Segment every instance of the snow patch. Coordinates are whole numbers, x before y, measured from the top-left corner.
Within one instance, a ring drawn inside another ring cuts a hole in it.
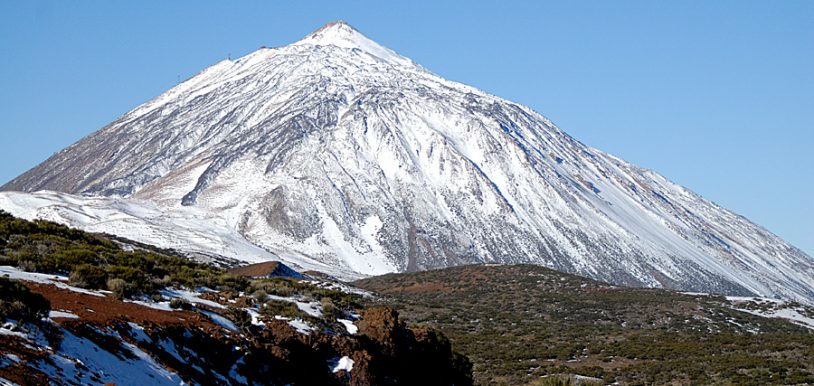
[[[757,297],[727,296],[726,299],[730,301],[733,309],[762,317],[784,319],[801,326],[814,330],[814,318],[807,316],[813,313],[810,309],[806,310],[804,307],[791,305],[787,302],[781,300]],[[747,304],[756,304],[759,308],[749,308],[744,306]]]
[[[274,318],[278,320],[282,320],[287,321],[288,325],[294,328],[298,332],[302,334],[309,335],[311,331],[316,329],[305,321],[299,318],[293,319],[288,318],[277,315]]]
[[[182,299],[187,301],[192,304],[199,305],[203,305],[217,309],[224,309],[227,307],[217,302],[209,300],[200,298],[200,293],[187,290],[179,289],[166,289],[160,291],[160,294],[165,297],[171,299]]]
[[[337,319],[337,321],[343,325],[346,329],[349,334],[355,334],[358,332],[358,328],[353,322],[353,321],[345,319]]]
[[[74,319],[79,318],[79,316],[73,313],[64,311],[55,310],[51,310],[48,317],[52,319],[55,318],[63,318]]]
[[[68,331],[64,331],[64,335],[58,351],[50,356],[51,361],[40,361],[32,365],[53,379],[75,379],[81,384],[93,384],[106,383],[126,385],[158,385],[177,386],[185,383],[178,375],[168,370],[158,363],[147,354],[131,344],[122,341],[122,346],[133,355],[134,359],[120,358],[98,346],[90,340],[79,337]],[[94,378],[97,374],[101,378]]]
[[[335,373],[342,371],[351,372],[353,367],[354,361],[347,356],[343,356],[343,357],[339,359],[333,367],[332,372]]]
[[[65,283],[69,280],[67,276],[63,276],[48,274],[36,273],[23,271],[18,268],[11,266],[0,266],[0,276],[18,280],[53,285],[59,288],[94,296],[105,296],[109,291],[94,291],[72,286]]]
[[[292,303],[296,304],[299,310],[313,317],[317,318],[321,318],[323,314],[322,307],[320,303],[315,301],[307,302],[303,302],[291,297],[285,297],[274,295],[267,295],[267,299],[279,301],[283,301]]]
[[[204,310],[199,311],[207,316],[216,324],[220,326],[233,332],[239,332],[238,328],[232,321],[217,313]]]

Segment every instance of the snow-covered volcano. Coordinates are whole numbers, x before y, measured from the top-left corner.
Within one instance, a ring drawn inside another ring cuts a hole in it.
[[[331,23],[289,46],[262,49],[236,60],[219,62],[59,153],[1,188],[27,192],[50,190],[75,194],[109,196],[178,214],[194,208],[189,220],[215,218],[221,226],[271,254],[306,257],[325,265],[366,274],[425,269],[478,262],[535,263],[620,284],[735,294],[751,294],[814,301],[814,260],[761,227],[651,172],[578,142],[531,109],[438,76],[362,35],[348,24]],[[20,212],[27,202],[41,202],[30,215],[50,210],[42,197],[28,200],[7,192],[0,208]],[[55,205],[73,213],[82,212],[82,199],[59,198]],[[236,252],[238,259],[257,260]]]

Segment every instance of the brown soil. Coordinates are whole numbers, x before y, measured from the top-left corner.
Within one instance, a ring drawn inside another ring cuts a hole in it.
[[[24,283],[34,292],[39,293],[50,301],[52,310],[60,310],[76,314],[84,321],[105,324],[113,320],[121,320],[133,322],[139,324],[152,323],[165,325],[180,324],[188,326],[193,325],[205,328],[217,328],[214,324],[205,317],[191,311],[163,311],[133,303],[124,302],[109,296],[95,296],[59,288],[52,285],[28,282]],[[56,318],[57,322],[71,319]]]
[[[259,277],[268,276],[275,272],[278,268],[280,263],[276,261],[269,262],[265,262],[253,264],[248,265],[234,268],[229,270],[229,274],[230,273],[237,275],[252,277]]]
[[[124,339],[150,353],[162,366],[175,372],[184,380],[193,384],[211,384],[214,374],[227,374],[234,369],[246,378],[260,380],[257,384],[307,384],[360,386],[409,384],[438,385],[458,384],[471,385],[471,364],[463,357],[452,352],[449,342],[436,332],[422,328],[410,330],[394,310],[387,308],[371,308],[363,311],[358,335],[336,335],[316,331],[308,335],[298,333],[283,320],[274,320],[262,330],[238,336],[224,335],[206,318],[191,312],[158,310],[108,297],[95,296],[58,288],[52,285],[26,283],[32,291],[41,294],[51,301],[53,310],[62,310],[79,315],[81,319],[61,319],[57,322],[66,330],[93,342],[104,350],[118,356],[127,356],[117,338],[100,332],[99,327],[116,330]],[[23,362],[0,369],[0,376],[25,385],[37,385],[56,381],[27,366],[25,362],[44,360],[48,353],[30,347],[17,337],[0,336],[0,353],[15,353]],[[342,356],[349,356],[354,360],[353,371],[333,373],[327,363]],[[170,341],[177,351],[196,353],[182,361],[164,351],[155,342]],[[150,340],[146,341],[133,341],[125,321],[139,323]]]

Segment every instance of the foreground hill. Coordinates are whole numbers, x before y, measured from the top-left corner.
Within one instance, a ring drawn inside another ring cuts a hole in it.
[[[107,233],[163,240],[165,247],[191,248],[197,254],[202,244],[218,247],[210,251],[256,262],[274,256],[296,266],[329,268],[350,277],[352,273],[372,275],[476,263],[531,263],[623,285],[760,296],[814,302],[814,259],[759,226],[650,171],[583,144],[531,109],[462,84],[448,81],[375,42],[343,22],[329,24],[301,40],[283,47],[263,48],[238,59],[221,61],[124,115],[3,186],[2,190],[31,193],[44,190],[59,192],[28,196],[18,193],[0,194],[0,207],[21,216],[44,217]]]
[[[360,293],[338,283],[310,278],[251,278],[229,274],[224,269],[192,262],[171,254],[42,221],[28,222],[0,212],[0,385],[70,385],[113,384],[121,386],[166,385],[386,385],[415,384],[434,385],[471,385],[471,366],[466,358],[452,351],[449,341],[436,331],[424,327],[408,328],[390,308],[362,308]]]
[[[409,322],[440,329],[473,362],[476,384],[533,385],[544,375],[567,374],[593,377],[597,383],[646,384],[814,384],[814,310],[796,304],[757,299],[675,293],[665,290],[623,288],[531,265],[497,266],[477,265],[414,273],[385,275],[357,281],[353,284],[385,296],[374,303],[395,306]],[[791,317],[798,322],[755,315],[761,314]]]

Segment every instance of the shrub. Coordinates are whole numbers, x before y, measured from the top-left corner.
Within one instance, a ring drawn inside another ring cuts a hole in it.
[[[107,279],[107,273],[101,268],[88,264],[81,264],[72,270],[69,277],[69,281],[72,285],[83,288],[101,289],[106,287]]]
[[[29,272],[34,272],[37,270],[37,266],[35,262],[31,260],[21,260],[17,262],[17,267],[24,271]]]
[[[252,283],[251,287],[256,290],[262,290],[268,294],[286,297],[296,294],[301,285],[295,281],[287,278],[273,278],[271,279],[259,280]]]
[[[113,292],[113,296],[118,299],[122,299],[130,294],[130,286],[125,280],[118,278],[112,278],[107,281],[107,289]]]
[[[226,317],[234,323],[238,328],[243,329],[248,328],[252,323],[252,318],[250,314],[245,310],[241,308],[230,305],[225,309],[224,316]]]
[[[172,309],[190,310],[194,307],[191,303],[184,299],[178,298],[173,298],[172,300],[171,298],[169,305]]]
[[[108,274],[113,278],[122,279],[129,287],[133,292],[139,291],[144,292],[150,292],[154,289],[151,286],[151,281],[148,281],[144,270],[132,266],[116,265],[108,267]]]
[[[326,320],[331,321],[343,316],[341,310],[338,309],[330,297],[323,297],[320,302],[322,307],[323,315]]]
[[[254,300],[261,302],[263,302],[267,299],[268,295],[265,290],[260,289],[252,293],[251,296]]]
[[[50,310],[50,302],[41,295],[30,291],[25,285],[18,281],[9,279],[4,277],[0,277],[0,310],[0,320],[12,319],[21,322],[36,322],[43,318],[47,317]]]
[[[261,313],[268,316],[280,316],[290,318],[306,317],[306,316],[297,306],[297,305],[291,302],[275,300],[268,300],[260,309]]]

